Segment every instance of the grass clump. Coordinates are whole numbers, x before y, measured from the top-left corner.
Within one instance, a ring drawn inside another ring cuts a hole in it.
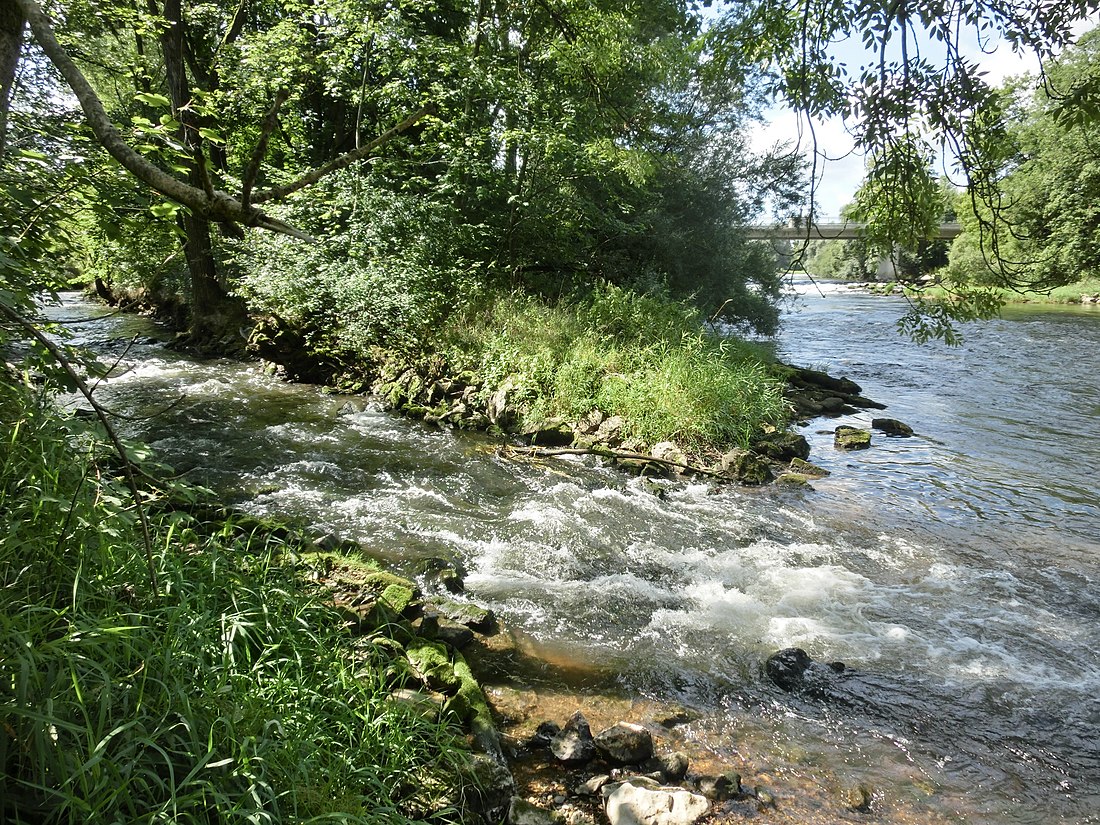
[[[288,549],[281,538],[227,521],[204,523],[147,495],[159,589],[153,589],[131,498],[117,482],[98,442],[74,422],[61,420],[43,395],[6,375],[0,376],[0,454],[0,715],[0,821],[8,823],[232,823],[321,822],[376,823],[449,818],[447,795],[467,758],[454,731],[388,702],[382,662],[373,645],[353,645],[334,610],[309,594],[293,569],[280,562]]]
[[[508,382],[527,419],[580,418],[593,409],[624,418],[626,435],[651,444],[669,439],[689,448],[747,446],[753,435],[770,426],[780,426],[787,422],[782,383],[769,372],[763,353],[745,342],[708,333],[694,309],[678,302],[608,286],[596,290],[579,301],[551,306],[534,298],[513,296],[496,300],[478,312],[470,312],[452,322],[445,333],[450,360],[476,373],[484,383],[486,395]]]

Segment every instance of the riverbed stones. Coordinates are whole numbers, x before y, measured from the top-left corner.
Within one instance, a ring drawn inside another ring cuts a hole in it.
[[[594,740],[596,748],[612,763],[637,765],[651,758],[654,752],[652,736],[643,726],[625,722],[620,722],[598,733]]]
[[[687,773],[689,765],[689,758],[686,753],[679,751],[676,751],[660,756],[657,761],[660,772],[666,781],[675,783],[683,780]]]
[[[740,792],[740,775],[736,773],[727,773],[716,776],[704,776],[699,778],[697,786],[700,793],[708,799],[717,802],[723,802],[737,797]]]
[[[512,798],[508,819],[509,825],[562,825],[564,819],[560,814],[546,810],[518,796]]]
[[[838,449],[844,451],[853,451],[867,449],[871,446],[871,431],[847,425],[840,425],[834,431],[834,446]]]
[[[629,780],[614,787],[606,797],[605,812],[611,825],[691,825],[704,816],[709,808],[708,800],[703,796],[681,788],[654,788],[641,786],[636,780]]]
[[[558,761],[568,764],[581,764],[591,761],[596,755],[597,751],[594,739],[589,724],[581,711],[577,711],[570,718],[560,732],[550,740],[550,750]]]
[[[913,429],[908,425],[896,419],[890,418],[873,418],[871,424],[872,428],[883,432],[889,436],[900,437],[911,437],[914,433]]]

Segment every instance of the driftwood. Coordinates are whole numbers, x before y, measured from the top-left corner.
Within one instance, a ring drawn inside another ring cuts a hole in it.
[[[535,446],[521,448],[506,445],[500,449],[503,454],[517,456],[526,456],[534,458],[546,458],[570,455],[591,455],[625,461],[639,461],[658,464],[683,471],[729,481],[736,479],[727,473],[713,470],[689,464],[656,457],[641,453],[617,450],[607,447],[596,446],[588,448],[542,448]]]

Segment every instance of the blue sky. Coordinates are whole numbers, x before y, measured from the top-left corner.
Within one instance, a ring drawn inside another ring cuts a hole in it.
[[[819,149],[828,159],[819,159],[816,213],[821,217],[838,215],[842,207],[850,202],[864,175],[864,156],[853,149],[853,142],[840,119],[835,118],[814,124]],[[1033,55],[1013,52],[1006,43],[987,43],[983,49],[972,35],[963,48],[965,54],[980,65],[991,84],[998,85],[1008,77],[1037,71],[1039,64]],[[776,106],[765,115],[766,123],[758,127],[752,136],[752,146],[760,151],[779,143],[794,143],[808,159],[812,150],[812,138],[797,115],[786,107]],[[836,45],[836,55],[854,71],[869,59],[860,44],[849,42]],[[1076,26],[1077,36],[1095,26],[1100,20],[1094,19]],[[935,53],[928,49],[927,53],[930,57]]]

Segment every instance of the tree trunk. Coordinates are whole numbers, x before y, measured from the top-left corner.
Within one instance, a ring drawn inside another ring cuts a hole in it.
[[[242,302],[227,294],[220,281],[211,241],[211,224],[210,219],[190,209],[183,217],[184,238],[183,245],[191,282],[190,328],[191,342],[201,347],[233,336],[247,319],[247,312]],[[195,114],[188,105],[192,99],[185,58],[184,30],[181,0],[165,0],[163,15],[168,25],[160,36],[169,94],[174,114],[181,125],[179,137],[182,143],[191,153],[188,182],[192,187],[212,192],[207,170],[203,144]]]
[[[26,20],[21,7],[13,0],[0,0],[0,159],[4,156],[6,149],[8,118],[18,63],[21,55],[23,36]]]

